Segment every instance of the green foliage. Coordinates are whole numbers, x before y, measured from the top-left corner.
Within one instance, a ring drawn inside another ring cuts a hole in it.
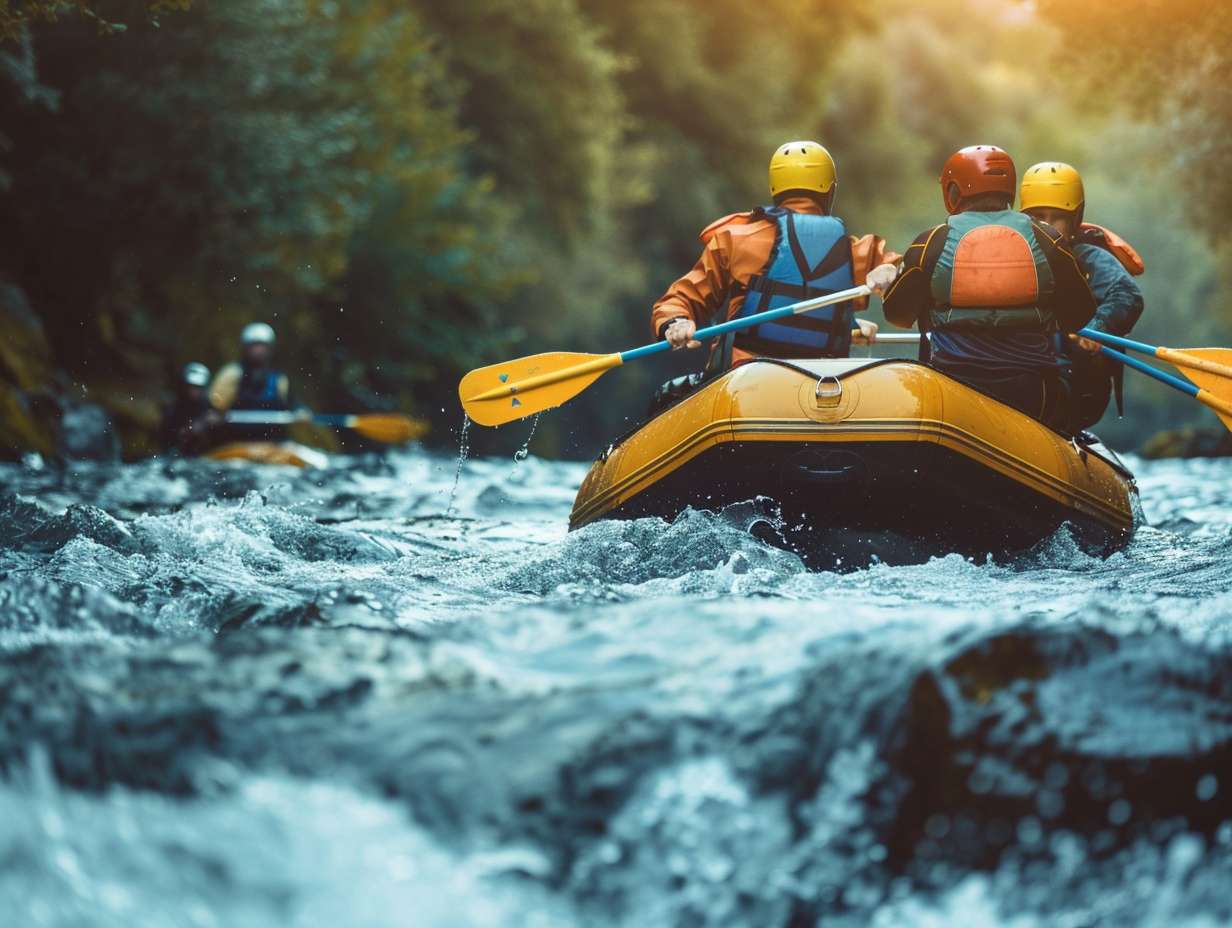
[[[293,352],[283,361],[317,370],[334,362],[328,348],[340,336],[336,315],[346,318],[347,348],[374,362],[422,352],[417,322],[447,302],[455,326],[474,329],[518,277],[516,263],[502,260],[508,211],[488,208],[484,180],[467,170],[468,134],[455,124],[451,86],[417,18],[398,3],[311,3],[292,0],[202,4],[160,30],[144,23],[101,41],[82,23],[65,22],[35,33],[40,79],[60,96],[54,110],[11,91],[0,99],[1,121],[17,140],[3,162],[14,182],[3,204],[12,221],[2,233],[4,266],[43,311],[62,362],[81,377],[102,377],[100,366],[126,377],[158,376],[142,362],[157,357],[173,368],[191,356],[221,360],[243,322],[256,316],[278,322]],[[354,261],[365,262],[364,243],[384,250],[383,268],[397,284],[382,291],[378,277],[345,283]],[[352,294],[357,302],[348,318],[345,305]]]
[[[1091,213],[1138,243],[1148,260],[1151,301],[1166,301],[1175,278],[1188,282],[1181,317],[1200,320],[1218,285],[1206,250],[1178,244],[1187,218],[1168,196],[1134,196],[1155,174],[1151,133],[1109,117],[1108,99],[1131,89],[1143,119],[1173,118],[1200,179],[1211,218],[1232,201],[1232,183],[1217,169],[1229,140],[1226,80],[1203,87],[1226,68],[1226,24],[1189,36],[1155,0],[1135,2],[1141,16],[1122,17],[1106,4],[997,7],[966,0],[869,5],[824,0],[502,0],[450,4],[427,0],[120,0],[1,2],[0,88],[0,276],[22,287],[42,319],[59,364],[96,396],[153,390],[184,360],[225,361],[240,325],[254,317],[273,321],[300,396],[321,406],[415,405],[456,415],[455,379],[470,366],[537,349],[616,350],[646,341],[649,304],[697,258],[697,232],[716,217],[764,202],[766,157],[785,138],[818,137],[839,159],[838,210],[854,232],[879,232],[900,250],[942,212],[935,178],[942,159],[957,146],[988,141],[1008,148],[1021,164],[1057,158],[1077,163],[1091,183]],[[632,367],[589,392],[569,414],[547,417],[536,432],[536,452],[588,453],[625,426],[658,380],[701,363],[694,353]]]
[[[1166,143],[1157,145],[1157,151],[1166,156],[1165,186],[1184,189],[1207,230],[1222,238],[1227,236],[1227,216],[1232,207],[1232,174],[1226,169],[1232,158],[1232,21],[1222,9],[1194,0],[1135,0],[1131,4],[1075,3],[1059,0],[1041,0],[1041,14],[1058,27],[1064,39],[1063,64],[1067,72],[1098,106],[1129,102],[1141,116],[1157,124]]]
[[[93,23],[100,35],[111,35],[125,31],[127,25],[114,14],[110,16],[101,15],[97,8],[100,4],[86,0],[0,0],[0,41],[21,41],[28,27],[42,23],[54,23],[65,17],[78,17]],[[124,5],[124,14],[143,17],[145,21],[157,24],[160,14],[187,10],[193,0],[135,0]]]

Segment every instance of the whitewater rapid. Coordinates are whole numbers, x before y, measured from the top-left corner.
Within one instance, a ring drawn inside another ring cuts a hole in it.
[[[108,465],[0,465],[0,925],[62,926],[611,925],[1223,925],[1232,914],[1232,462],[1135,462],[1147,522],[1127,550],[1102,561],[1082,553],[1064,531],[1009,564],[947,556],[916,566],[820,573],[750,535],[755,505],[566,530],[567,514],[586,465],[527,457],[465,461],[419,450],[383,457],[342,458],[320,473],[187,461]]]

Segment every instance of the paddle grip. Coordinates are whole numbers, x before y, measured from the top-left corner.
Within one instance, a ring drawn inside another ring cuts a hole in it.
[[[1157,348],[1151,345],[1089,328],[1083,328],[1077,332],[1078,335],[1100,343],[1152,356],[1156,356]]]

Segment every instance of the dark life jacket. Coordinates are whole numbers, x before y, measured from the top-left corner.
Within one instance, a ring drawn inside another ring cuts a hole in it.
[[[164,451],[173,449],[187,451],[198,445],[204,444],[204,434],[189,434],[186,427],[203,420],[212,408],[204,394],[196,398],[191,398],[180,391],[174,400],[163,408],[159,431],[160,443]]]
[[[929,313],[928,326],[935,330],[956,329],[984,333],[1000,330],[1051,332],[1058,326],[1050,307],[1055,286],[1052,270],[1038,241],[1031,218],[1014,210],[970,211],[949,216],[945,240],[931,273],[930,284],[935,307]]]
[[[255,371],[244,368],[234,402],[230,408],[237,410],[284,410],[289,408],[287,401],[281,394],[279,386],[283,376],[281,371],[272,368]]]
[[[745,318],[758,313],[854,287],[851,243],[843,222],[836,217],[801,213],[778,207],[762,207],[755,213],[776,223],[776,239],[765,268],[748,281],[746,298],[734,318]],[[846,357],[849,352],[854,316],[853,302],[845,302],[786,318],[735,333],[735,346],[750,353],[781,358]]]

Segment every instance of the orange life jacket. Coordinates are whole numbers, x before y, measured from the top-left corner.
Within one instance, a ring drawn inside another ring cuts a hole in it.
[[[928,317],[932,329],[1021,329],[1051,331],[1056,325],[1051,306],[1054,282],[1052,270],[1035,236],[1033,221],[1025,214],[1010,210],[970,211],[949,216],[945,241],[931,272],[930,286],[935,305]]]

